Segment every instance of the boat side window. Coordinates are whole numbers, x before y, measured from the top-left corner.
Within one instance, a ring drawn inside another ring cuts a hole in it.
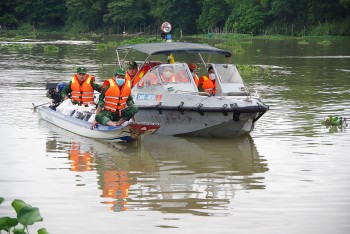
[[[166,64],[159,67],[159,73],[161,78],[164,83],[188,83],[192,82],[190,80],[189,74],[187,70],[187,67],[183,64]]]
[[[237,66],[224,64],[220,64],[215,66],[218,74],[220,78],[222,83],[243,83],[242,79],[236,67]]]
[[[178,83],[189,83],[191,82],[190,78],[191,79],[189,75],[190,75],[187,70],[187,67],[182,64],[175,67],[175,82]]]
[[[160,83],[157,76],[156,71],[157,70],[153,70],[151,71],[150,71],[142,78],[140,82],[138,82],[138,87],[140,88],[148,86],[156,85]]]

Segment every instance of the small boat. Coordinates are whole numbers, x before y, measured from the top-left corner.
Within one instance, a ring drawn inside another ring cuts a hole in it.
[[[235,65],[228,63],[205,63],[204,54],[211,56],[217,55],[227,58],[232,56],[230,52],[203,44],[179,42],[164,43],[150,43],[119,46],[116,51],[119,64],[125,64],[128,56],[134,53],[138,54],[142,53],[146,55],[146,59],[140,63],[138,72],[135,77],[142,77],[132,89],[134,100],[139,109],[136,118],[141,121],[161,123],[157,134],[172,135],[183,135],[209,137],[234,137],[246,134],[252,131],[257,120],[270,108],[264,104],[257,92],[250,92],[245,85]],[[216,77],[216,95],[211,95],[205,91],[200,93],[188,67],[185,55],[190,55],[191,60],[197,64],[201,63],[205,70],[209,66],[213,67]],[[182,78],[180,79],[166,82],[161,75],[164,66],[171,66],[173,71]],[[177,62],[169,62],[169,56],[174,56]],[[195,54],[197,60],[193,59]]]
[[[82,118],[82,115],[69,115],[63,114],[47,106],[38,106],[36,109],[40,117],[45,120],[59,127],[82,136],[99,140],[111,142],[132,142],[136,140],[141,140],[145,136],[153,133],[159,129],[160,125],[155,123],[135,122],[129,122],[124,126],[120,126],[114,127],[97,124],[96,128],[91,129],[91,124],[87,118]]]

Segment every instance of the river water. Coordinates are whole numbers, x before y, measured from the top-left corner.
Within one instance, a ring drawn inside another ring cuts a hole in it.
[[[51,233],[192,233],[340,233],[350,233],[350,143],[349,127],[344,129],[323,127],[320,123],[327,116],[332,115],[350,118],[350,39],[332,39],[330,44],[309,40],[309,44],[298,44],[298,40],[270,40],[256,39],[242,43],[245,53],[233,56],[233,63],[256,65],[268,68],[269,72],[244,77],[246,84],[252,88],[258,89],[265,103],[270,106],[270,110],[259,120],[254,131],[248,136],[232,139],[218,139],[175,137],[154,135],[137,144],[116,144],[104,143],[84,138],[60,129],[40,120],[32,108],[32,103],[39,104],[47,102],[45,86],[46,82],[68,81],[78,65],[85,65],[100,83],[111,74],[115,66],[115,50],[97,51],[95,43],[87,41],[47,41],[31,42],[32,48],[9,48],[0,43],[0,107],[3,112],[0,124],[0,196],[6,199],[0,207],[0,216],[15,216],[10,203],[15,199],[21,199],[39,209],[44,221],[34,225],[29,229],[31,234],[43,226]],[[44,52],[44,45],[53,44],[59,47],[59,51],[55,53]]]

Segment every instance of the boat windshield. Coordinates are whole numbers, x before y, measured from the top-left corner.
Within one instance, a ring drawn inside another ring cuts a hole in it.
[[[215,64],[215,67],[218,74],[220,78],[222,83],[243,83],[242,79],[236,67],[237,66],[235,66],[231,64]]]
[[[139,87],[143,87],[148,86],[157,85],[161,83],[191,83],[189,70],[188,69],[187,65],[182,63],[180,64],[163,64],[155,67],[150,70],[141,80],[138,84]]]

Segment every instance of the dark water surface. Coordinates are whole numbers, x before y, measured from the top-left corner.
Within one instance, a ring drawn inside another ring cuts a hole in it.
[[[350,227],[350,129],[325,128],[319,122],[328,116],[333,115],[350,118],[350,39],[332,40],[330,45],[310,41],[309,45],[299,45],[297,40],[271,41],[259,39],[242,44],[246,53],[232,57],[235,63],[257,65],[270,68],[271,72],[244,77],[247,85],[258,90],[270,110],[260,119],[251,135],[234,139],[215,139],[159,136],[153,135],[140,144],[111,144],[95,141],[67,132],[38,119],[37,115],[32,109],[32,103],[39,104],[47,102],[45,87],[46,82],[69,81],[77,66],[84,64],[100,83],[111,75],[115,65],[115,51],[98,52],[93,42],[57,41],[35,43],[32,49],[0,49],[0,106],[2,111],[0,142],[0,196],[6,199],[0,207],[0,216],[14,216],[10,203],[17,198],[39,208],[44,221],[31,228],[31,233],[42,227],[53,233],[238,233],[350,233]],[[49,43],[57,45],[60,49],[57,53],[44,52],[44,46]]]

